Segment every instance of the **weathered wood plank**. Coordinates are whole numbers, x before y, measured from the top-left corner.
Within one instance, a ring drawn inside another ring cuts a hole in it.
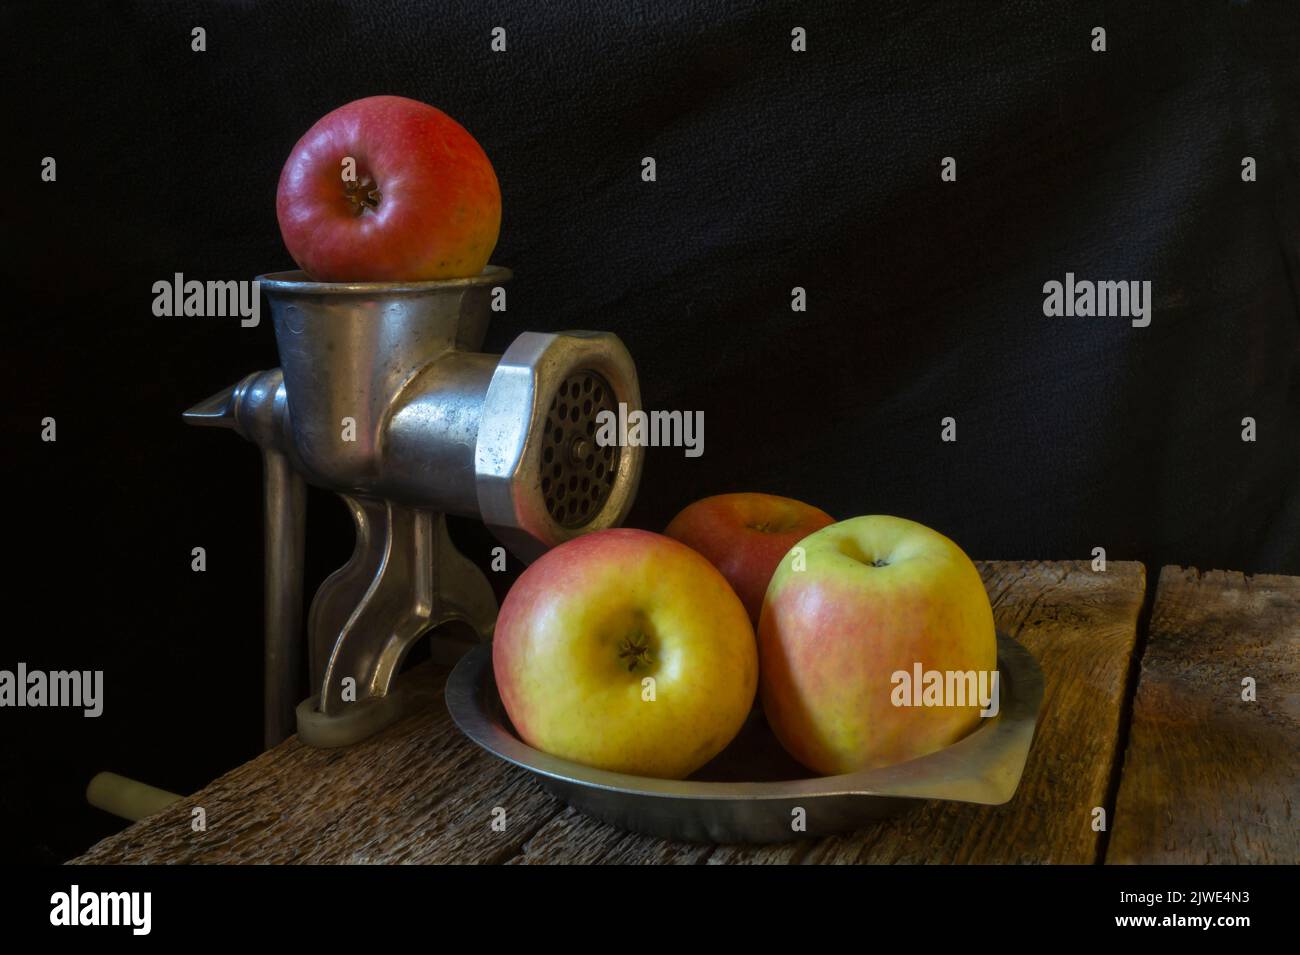
[[[669,842],[638,834],[625,832],[597,822],[567,807],[542,827],[524,846],[522,852],[510,860],[508,864],[539,864],[554,863],[577,864],[605,863],[616,864],[698,864],[707,859],[713,848],[709,845]]]
[[[482,752],[457,732],[446,711],[442,691],[449,668],[426,663],[402,676],[402,685],[413,695],[408,715],[376,737],[344,750],[315,750],[293,738],[223,776],[199,792],[97,844],[75,863],[314,863],[499,862],[516,854],[523,841],[563,807],[525,774]],[[207,831],[193,832],[190,823],[195,806],[206,810]],[[505,808],[504,818],[492,810]]]
[[[1090,829],[1092,806],[1102,805],[1113,761],[1118,719],[1144,586],[1142,566],[1112,562],[1106,573],[1093,573],[1086,563],[994,562],[981,565],[1000,627],[1021,639],[1037,656],[1047,676],[1043,718],[1020,791],[1010,806],[988,809],[929,806],[846,837],[771,847],[718,847],[671,843],[618,831],[565,808],[524,773],[489,756],[461,737],[447,715],[441,692],[448,668],[425,665],[402,677],[414,698],[408,715],[378,736],[347,750],[318,751],[293,739],[225,775],[198,793],[94,846],[79,862],[576,862],[1003,861],[1094,861],[1098,836]],[[200,806],[207,812],[207,832],[191,831],[191,809]],[[505,810],[503,832],[492,826],[496,808]]]
[[[1300,592],[1300,578],[1258,575],[1164,567],[1160,574],[1106,859],[1107,863],[1300,863]],[[1256,701],[1242,700],[1244,678],[1255,680]]]

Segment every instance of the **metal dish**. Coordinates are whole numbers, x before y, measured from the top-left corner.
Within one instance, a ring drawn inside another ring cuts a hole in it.
[[[501,704],[493,676],[490,644],[478,645],[458,662],[446,686],[446,704],[458,728],[485,751],[536,774],[543,786],[576,809],[615,826],[668,839],[704,842],[775,842],[852,830],[925,799],[992,805],[1007,803],[1017,788],[1033,737],[1043,693],[1043,675],[1030,652],[1002,632],[997,636],[1000,700],[999,715],[984,719],[974,732],[943,750],[899,764],[838,776],[812,777],[781,748],[760,714],[755,713],[727,749],[686,781],[668,780],[602,771],[543,753],[517,738]],[[801,808],[807,829],[797,832],[792,824]]]

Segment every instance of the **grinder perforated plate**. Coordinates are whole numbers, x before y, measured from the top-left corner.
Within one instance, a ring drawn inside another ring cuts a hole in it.
[[[501,357],[484,397],[475,452],[478,510],[487,527],[518,557],[529,563],[550,549],[584,532],[619,526],[631,506],[639,481],[644,451],[639,445],[623,444],[621,435],[602,434],[598,419],[603,412],[640,411],[640,395],[634,364],[622,343],[611,333],[579,330],[559,333],[522,332]]]
[[[541,454],[541,489],[550,517],[565,528],[581,527],[600,512],[610,495],[618,469],[619,449],[617,445],[602,446],[597,442],[598,416],[603,410],[617,414],[613,390],[601,376],[592,371],[580,370],[568,376],[557,390],[547,415]]]

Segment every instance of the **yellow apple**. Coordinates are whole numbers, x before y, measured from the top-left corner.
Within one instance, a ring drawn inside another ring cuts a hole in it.
[[[498,690],[512,724],[524,741],[547,753],[606,770],[665,778],[684,778],[720,752],[740,730],[755,699],[758,666],[756,640],[745,609],[722,575],[701,555],[675,540],[643,530],[611,529],[580,536],[549,551],[522,574],[503,602],[493,641],[493,667]]]
[[[971,674],[993,688],[997,643],[991,607],[979,573],[964,552],[945,536],[920,524],[889,516],[865,516],[833,524],[801,540],[781,561],[765,595],[758,632],[760,656],[760,696],[766,717],[782,745],[801,763],[822,774],[838,774],[900,762],[939,750],[972,731],[979,723],[982,704],[973,693],[915,706],[911,693],[899,693],[904,672],[910,685],[914,673],[957,675],[951,684],[959,689],[973,685],[961,678]]]

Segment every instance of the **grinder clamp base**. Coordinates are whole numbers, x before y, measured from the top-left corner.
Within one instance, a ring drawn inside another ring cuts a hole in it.
[[[444,515],[385,501],[340,495],[352,514],[356,529],[356,545],[351,559],[322,584],[312,604],[308,622],[309,665],[313,680],[312,697],[296,709],[299,736],[308,744],[326,747],[350,744],[371,735],[401,715],[394,683],[404,657],[419,637],[451,621],[467,623],[482,642],[491,639],[497,613],[496,599],[484,573],[457,550],[449,538]]]

